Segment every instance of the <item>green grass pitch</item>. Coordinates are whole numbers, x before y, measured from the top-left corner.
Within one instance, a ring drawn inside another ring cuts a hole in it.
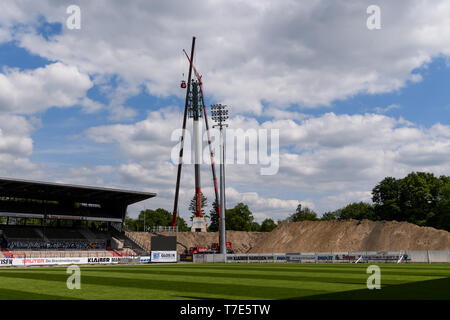
[[[129,299],[135,300],[144,299],[236,299],[241,300],[266,299],[450,299],[450,265],[436,265],[380,264],[381,272],[381,290],[368,290],[366,286],[367,279],[370,275],[365,272],[368,265],[360,264],[167,264],[163,265],[137,265],[81,267],[81,290],[69,290],[66,286],[67,277],[66,268],[24,268],[0,269],[0,299]]]

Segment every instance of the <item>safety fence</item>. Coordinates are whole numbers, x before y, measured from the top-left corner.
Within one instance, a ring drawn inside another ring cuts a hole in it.
[[[450,251],[404,251],[388,252],[363,251],[359,252],[340,252],[288,253],[244,254],[193,254],[193,263],[216,263],[220,262],[233,263],[327,263],[420,263],[450,263]]]

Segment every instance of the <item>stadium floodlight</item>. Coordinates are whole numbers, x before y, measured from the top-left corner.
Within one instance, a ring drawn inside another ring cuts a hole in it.
[[[221,131],[223,129],[222,128],[227,126],[224,122],[229,118],[228,114],[227,105],[217,104],[211,106],[211,115],[213,120],[219,124],[212,126],[215,127],[219,127]]]
[[[226,105],[219,104],[211,105],[211,111],[212,119],[218,124],[212,127],[219,127],[220,131],[221,154],[220,169],[220,208],[221,206],[220,215],[220,221],[219,225],[220,229],[219,237],[220,241],[220,254],[227,254],[226,242],[225,221],[226,206],[225,197],[225,145],[224,141],[223,128],[229,126],[225,122],[228,118],[228,111]]]

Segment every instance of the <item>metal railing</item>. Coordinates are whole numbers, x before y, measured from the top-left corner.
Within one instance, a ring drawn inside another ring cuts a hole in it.
[[[178,226],[153,226],[155,227],[151,227],[147,228],[148,230],[149,231],[154,233],[159,232],[178,232]]]

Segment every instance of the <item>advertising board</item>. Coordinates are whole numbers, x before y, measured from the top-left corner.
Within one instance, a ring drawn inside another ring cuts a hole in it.
[[[114,264],[119,263],[121,257],[72,257],[68,258],[20,258],[4,259],[0,259],[0,266],[23,266],[46,265],[61,265],[84,264]]]
[[[164,263],[171,262],[177,262],[177,252],[175,251],[152,251],[151,254],[151,262],[166,262]]]

